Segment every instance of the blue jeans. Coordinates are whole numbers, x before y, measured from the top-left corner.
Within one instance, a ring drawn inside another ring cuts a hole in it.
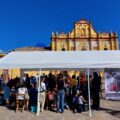
[[[80,113],[83,111],[83,104],[79,104],[77,105],[78,109],[77,107],[77,112]]]
[[[57,95],[57,112],[60,112],[60,106],[61,108],[61,112],[64,112],[64,98],[65,94],[64,90],[58,90]]]

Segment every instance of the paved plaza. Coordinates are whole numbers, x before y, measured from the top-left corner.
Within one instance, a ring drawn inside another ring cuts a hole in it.
[[[23,113],[20,111],[17,112],[17,113],[13,110],[7,109],[6,107],[2,106],[0,106],[0,120],[120,120],[120,101],[113,101],[101,100],[101,110],[97,111],[92,111],[92,117],[90,118],[89,119],[88,112],[84,112],[80,114],[80,113],[73,114],[72,111],[67,110],[66,109],[64,113],[58,113],[50,111],[46,111],[46,110],[39,114],[41,115],[37,116],[37,115],[30,112],[24,111]]]

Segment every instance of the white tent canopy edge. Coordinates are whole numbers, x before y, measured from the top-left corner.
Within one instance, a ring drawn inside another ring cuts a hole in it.
[[[90,68],[120,68],[120,51],[118,50],[114,51],[63,51],[40,51],[22,52],[12,52],[0,59],[0,68],[7,69],[11,68],[32,69],[41,68],[42,70],[47,69],[68,69]]]
[[[39,74],[41,77],[41,70],[59,69],[63,70],[64,69],[74,69],[87,68],[88,74],[88,83],[89,81],[89,69],[92,68],[120,68],[120,51],[118,50],[114,50],[116,51],[63,51],[44,51],[40,52],[36,51],[28,52],[12,52],[7,55],[1,59],[0,60],[0,68],[5,69],[13,68],[28,69],[38,69],[40,70]],[[89,116],[91,116],[90,99],[90,91],[89,84],[88,84],[89,102]],[[37,115],[39,115],[39,102],[38,100]],[[39,78],[39,84],[40,82],[40,76]],[[38,93],[38,98],[39,96],[39,91]],[[38,99],[39,101],[39,98]]]

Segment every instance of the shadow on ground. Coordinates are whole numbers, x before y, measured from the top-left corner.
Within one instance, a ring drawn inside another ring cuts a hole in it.
[[[100,108],[100,111],[104,111],[109,114],[118,118],[120,118],[120,110],[115,110],[104,108]]]

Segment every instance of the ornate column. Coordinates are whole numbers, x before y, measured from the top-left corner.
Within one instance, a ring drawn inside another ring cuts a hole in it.
[[[88,27],[89,33],[89,40],[88,38],[89,44],[89,49],[92,50],[91,37],[91,22],[89,22],[89,29]]]
[[[98,46],[98,50],[101,50],[100,37],[100,32],[97,32],[97,36]]]
[[[51,42],[51,50],[54,51],[55,51],[55,35],[52,31]]]
[[[58,33],[56,31],[55,38],[55,51],[59,51],[57,49],[57,44],[58,40],[57,42]]]
[[[110,49],[113,50],[115,49],[114,44],[114,38],[113,40],[114,36],[114,33],[112,31],[110,34]]]
[[[74,46],[74,51],[76,51],[76,35],[77,29],[76,31],[76,26],[78,23],[79,22],[75,22],[74,25],[74,36],[73,40]]]
[[[69,44],[70,40],[69,42],[70,34],[71,33],[68,33],[67,38],[67,50],[70,51],[70,42]]]
[[[74,37],[74,49],[76,52],[76,39]]]
[[[115,35],[115,39],[114,37],[115,41],[115,46],[116,48],[114,49],[118,50],[119,49],[118,36],[116,32]]]

